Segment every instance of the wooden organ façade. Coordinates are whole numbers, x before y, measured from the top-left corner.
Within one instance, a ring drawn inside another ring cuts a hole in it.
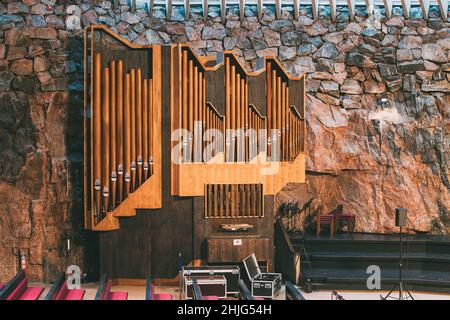
[[[188,45],[134,45],[102,26],[92,26],[85,35],[85,227],[99,233],[100,271],[118,279],[142,279],[149,275],[155,278],[172,278],[178,273],[178,253],[182,254],[183,264],[236,264],[252,253],[271,269],[274,253],[274,196],[288,183],[305,183],[305,163],[304,76],[294,77],[289,75],[275,57],[258,59],[256,72],[247,71],[232,52],[225,52],[215,57],[198,56]]]

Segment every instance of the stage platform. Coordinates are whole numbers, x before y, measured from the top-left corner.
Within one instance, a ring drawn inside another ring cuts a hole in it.
[[[302,284],[310,283],[313,289],[346,289],[367,290],[367,280],[370,274],[366,269],[372,265],[380,266],[381,276],[381,289],[389,290],[398,282],[399,274],[399,235],[352,233],[354,234],[336,234],[331,240],[328,234],[319,236],[311,233],[305,233],[289,232],[291,242],[297,252],[301,254]],[[406,285],[410,290],[416,290],[438,292],[450,292],[450,236],[428,235],[403,235],[403,278]]]

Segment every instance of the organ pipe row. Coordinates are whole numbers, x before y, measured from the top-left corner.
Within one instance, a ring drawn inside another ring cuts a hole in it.
[[[135,68],[125,71],[122,60],[111,61],[102,69],[101,54],[96,54],[94,63],[93,106],[91,123],[92,129],[92,145],[91,154],[93,166],[92,173],[94,184],[93,196],[94,222],[97,223],[106,216],[107,212],[115,209],[129,194],[134,191],[153,174],[153,144],[151,135],[153,118],[152,87],[152,79],[144,76],[141,68]]]
[[[204,129],[206,134],[205,138],[206,142],[211,145],[212,149],[210,153],[210,157],[214,157],[218,154],[223,152],[223,145],[224,125],[224,117],[219,114],[212,104],[208,103],[206,105],[206,113]],[[208,156],[208,152],[206,152],[206,157],[204,157],[205,162],[206,161],[210,160]],[[196,158],[201,161],[201,156]],[[211,129],[215,131],[211,131]]]
[[[213,156],[220,152],[225,152],[225,161],[230,162],[248,162],[253,160],[258,153],[266,151],[268,161],[292,161],[302,150],[300,140],[304,138],[303,129],[303,119],[290,104],[290,90],[288,77],[274,60],[268,60],[266,64],[266,88],[267,116],[263,117],[254,105],[249,104],[249,89],[248,74],[235,58],[231,55],[225,54],[225,114],[223,118],[212,105],[206,102],[206,80],[204,67],[186,47],[182,50],[181,65],[181,110],[180,119],[181,127],[186,129],[183,135],[183,162],[205,162],[210,159],[203,154],[204,149],[207,144],[203,140],[203,133],[212,128],[219,129],[225,139],[215,139]],[[209,142],[211,138],[208,134],[204,137]]]
[[[217,119],[211,114],[211,110],[206,105],[206,82],[204,70],[189,54],[187,50],[183,50],[181,64],[182,75],[181,82],[181,125],[184,130],[183,135],[183,154],[182,156],[183,162],[199,162],[203,161],[203,150],[205,146],[203,139],[203,132],[208,128],[215,126],[219,126]]]
[[[299,113],[297,109],[292,105],[288,114],[288,123],[289,121],[286,140],[287,155],[288,159],[292,161],[302,152],[304,152],[304,131],[305,127],[304,126],[304,120]]]
[[[205,218],[250,218],[263,217],[263,199],[262,184],[207,184],[205,192],[206,199],[205,204]]]
[[[225,127],[228,132],[226,139],[226,151],[227,149],[226,160],[229,162],[240,162],[249,160],[248,144],[249,140],[244,136],[249,127],[249,112],[248,89],[248,80],[245,72],[235,60],[227,56],[225,60],[225,85],[226,125]]]
[[[303,130],[303,119],[293,106],[290,105],[290,93],[289,82],[285,74],[272,62],[268,61],[266,67],[266,82],[267,93],[266,97],[267,105],[267,116],[268,122],[267,124],[268,138],[267,154],[269,159],[273,161],[292,161],[302,150],[300,140],[304,137]]]

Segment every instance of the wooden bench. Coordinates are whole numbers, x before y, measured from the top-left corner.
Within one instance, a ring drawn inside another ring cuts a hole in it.
[[[95,296],[95,300],[127,300],[128,296],[128,292],[111,292],[112,281],[108,278],[107,274],[104,274],[101,279],[98,290],[97,291]]]
[[[25,271],[21,270],[8,282],[0,292],[0,300],[37,300],[43,291],[45,289],[41,287],[28,287],[28,280]]]
[[[217,296],[206,296],[202,295],[200,287],[196,278],[195,277],[192,279],[193,293],[193,300],[219,300]]]
[[[250,291],[243,280],[241,278],[239,281],[239,291],[240,299],[243,300],[264,300],[264,298],[258,297],[253,297]]]
[[[172,294],[163,293],[157,294],[154,291],[154,285],[151,284],[151,282],[150,277],[147,277],[146,284],[146,300],[173,300]]]
[[[55,282],[50,289],[45,298],[45,300],[82,300],[85,293],[85,289],[68,289],[67,284],[66,276],[63,272]]]
[[[300,292],[290,281],[286,281],[285,283],[286,299],[287,300],[306,300],[302,294]]]

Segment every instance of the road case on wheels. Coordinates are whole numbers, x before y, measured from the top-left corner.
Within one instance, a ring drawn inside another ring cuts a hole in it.
[[[253,297],[257,297],[268,298],[272,299],[280,292],[281,288],[282,281],[282,277],[280,273],[261,273],[261,271],[255,256],[256,255],[252,254],[244,259],[243,262],[249,279],[251,283],[251,293]]]

